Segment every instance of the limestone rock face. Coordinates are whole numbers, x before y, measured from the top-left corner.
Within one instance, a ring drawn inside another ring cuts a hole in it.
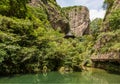
[[[87,7],[81,6],[76,6],[72,7],[67,7],[62,9],[65,11],[66,16],[68,16],[70,27],[71,32],[76,36],[78,37],[84,35],[84,34],[88,34],[89,32],[89,25],[90,21],[89,16],[89,11]]]
[[[48,15],[48,19],[51,24],[52,27],[56,30],[60,28],[60,32],[62,32],[66,34],[69,32],[70,28],[69,27],[69,23],[67,18],[65,17],[64,12],[61,11],[61,7],[58,5],[57,4],[56,0],[31,0],[31,3],[30,4],[34,6],[38,6],[42,8],[43,10],[44,8],[44,12],[45,10],[47,17]]]
[[[102,30],[97,38],[96,42],[94,46],[95,53],[93,53],[92,57],[93,55],[92,59],[96,61],[102,61],[100,60],[104,61],[108,60],[107,61],[112,59],[112,62],[118,62],[120,65],[120,47],[118,46],[120,46],[119,42],[120,44],[120,30],[119,26],[118,29],[116,26],[116,29],[110,29],[113,27],[109,26],[114,24],[112,23],[110,23],[110,17],[114,15],[111,15],[116,11],[120,10],[120,0],[113,0],[110,6],[108,6],[105,17],[103,21]],[[117,15],[116,13],[116,17],[119,18],[120,13]],[[117,26],[120,24],[116,24]],[[116,20],[115,22],[117,22]]]
[[[81,6],[67,7],[62,9],[59,5],[58,6],[56,0],[31,0],[31,5],[35,6],[39,6],[44,9],[48,17],[49,22],[50,22],[52,27],[56,30],[60,28],[62,30],[60,31],[66,34],[70,32],[71,32],[75,35],[74,36],[78,37],[89,33],[89,23],[90,21],[89,16],[89,12],[88,8],[84,7],[85,6]]]
[[[110,29],[109,17],[109,15],[110,17],[112,13],[116,10],[120,9],[120,0],[113,0],[110,6],[108,6],[105,16],[103,22],[103,29],[100,31],[104,32],[108,32],[110,30],[109,27]]]

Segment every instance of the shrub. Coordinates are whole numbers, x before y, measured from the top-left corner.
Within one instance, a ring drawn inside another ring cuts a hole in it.
[[[8,16],[13,16],[19,18],[25,18],[26,16],[27,11],[26,4],[28,0],[1,0],[0,3],[0,7],[1,11],[0,9],[0,14]]]
[[[114,10],[109,17],[109,22],[111,30],[113,30],[120,29],[120,17],[119,19],[120,15],[120,9],[116,9],[118,10]]]

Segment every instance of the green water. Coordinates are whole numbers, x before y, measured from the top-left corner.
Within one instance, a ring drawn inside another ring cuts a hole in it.
[[[17,75],[5,77],[0,77],[0,84],[120,84],[120,75],[116,74],[111,74],[106,72],[106,71],[98,69],[90,69],[89,71],[77,72],[62,74],[61,74],[58,72],[50,72],[46,74],[31,74],[21,75]]]

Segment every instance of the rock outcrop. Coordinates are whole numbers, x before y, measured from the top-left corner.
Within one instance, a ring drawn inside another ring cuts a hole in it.
[[[58,5],[57,4],[56,0],[31,0],[30,4],[34,6],[38,6],[42,8],[42,10],[43,8],[46,13],[48,17],[49,22],[50,22],[52,27],[56,30],[59,29],[60,30],[61,28],[61,32],[65,33],[66,35],[68,33],[70,29],[68,20],[65,16],[63,12],[61,11],[61,7]]]
[[[56,30],[60,28],[62,33],[63,31],[66,35],[67,34],[71,32],[75,35],[73,36],[77,36],[78,37],[89,33],[89,23],[90,21],[89,16],[89,12],[88,8],[84,7],[85,6],[81,6],[67,7],[62,9],[59,5],[58,6],[56,0],[31,0],[31,3],[30,4],[34,6],[39,6],[41,7],[45,10],[52,27]]]
[[[103,25],[102,32],[108,32],[110,29],[110,25],[109,18],[114,11],[120,9],[120,0],[114,0],[110,2],[108,2],[107,10],[103,21]]]
[[[78,37],[84,35],[84,34],[88,34],[89,32],[89,21],[90,23],[89,15],[89,11],[87,7],[81,6],[75,6],[71,7],[66,7],[62,9],[65,11],[66,16],[68,16],[70,27],[71,32],[76,36]]]
[[[111,1],[112,5],[109,7],[108,7],[105,17],[103,21],[103,24],[102,31],[98,37],[97,41],[96,42],[95,46],[94,46],[97,51],[100,51],[101,48],[105,48],[104,47],[109,45],[109,47],[107,48],[109,48],[120,42],[119,38],[120,36],[120,29],[118,28],[114,29],[109,25],[113,25],[114,24],[110,22],[110,17],[114,16],[111,14],[119,9],[120,11],[120,0],[116,0],[112,2]],[[120,14],[120,12],[118,16],[117,14],[116,17],[119,17]],[[110,42],[114,44],[109,44]],[[120,25],[118,24],[116,23],[116,25]],[[111,50],[112,51],[110,48],[109,51]],[[117,52],[119,50],[118,48]]]
[[[96,42],[94,46],[94,51],[95,51],[91,57],[92,61],[95,63],[96,67],[97,67],[109,70],[110,71],[115,71],[120,72],[119,67],[120,69],[120,26],[119,26],[120,24],[119,23],[120,19],[118,19],[120,16],[120,0],[114,0],[110,2],[107,2],[108,6],[107,11],[105,17],[103,21],[103,25],[101,30],[102,30],[99,34],[97,38]],[[113,26],[114,25],[116,26]]]

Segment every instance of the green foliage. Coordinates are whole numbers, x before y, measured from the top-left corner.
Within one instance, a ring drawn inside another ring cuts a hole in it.
[[[44,6],[34,6],[26,5],[27,1],[28,0],[1,0],[0,3],[0,53],[0,73],[5,74],[24,73],[28,73],[38,72],[42,71],[42,70],[44,66],[48,67],[48,69],[53,70],[58,70],[59,67],[68,65],[72,67],[76,66],[80,67],[80,66],[87,56],[89,56],[89,51],[93,45],[92,40],[93,40],[91,36],[87,36],[75,39],[64,39],[64,34],[59,33],[59,31],[54,31],[52,28],[50,23],[48,19],[49,15],[45,12],[49,12],[49,11],[43,3]],[[50,7],[55,9],[57,11],[61,12],[60,14],[66,21],[66,17],[64,17],[64,13],[60,7],[53,1],[55,0],[50,0],[46,2],[43,0],[44,3],[49,4]],[[54,12],[52,12],[48,14],[52,14]],[[80,38],[81,39],[83,40],[81,42]],[[87,44],[88,42],[88,46],[86,46]],[[56,20],[59,20],[59,16],[58,19]]]
[[[101,18],[97,18],[93,20],[90,24],[90,31],[92,35],[96,38],[98,35],[100,31],[100,29],[102,25],[102,19]]]
[[[49,29],[43,24],[46,19],[46,16],[43,20],[43,21],[39,18],[38,20],[33,14],[31,18],[31,20],[25,19],[24,21],[23,19],[11,18],[3,16],[0,15],[0,63],[1,67],[0,70],[1,74],[4,70],[4,74],[11,73],[11,74],[16,73],[23,73],[30,72],[30,73],[42,70],[43,66],[47,66],[50,70],[56,70],[59,68],[57,67],[68,65],[73,67],[75,66],[79,66],[80,64],[84,59],[84,54],[81,55],[80,53],[82,53],[87,49],[82,44],[86,45],[89,39],[90,41],[91,37],[87,36],[85,38],[87,39],[81,38],[84,40],[81,42],[77,39],[63,39],[64,35],[59,33],[59,31],[54,31],[53,29],[49,28]],[[86,57],[88,55],[87,53]]]
[[[10,74],[19,73],[28,73],[41,72],[44,66],[51,70],[58,70],[58,68],[62,66],[66,66],[66,65],[71,67],[74,69],[75,66],[79,67],[85,63],[90,60],[90,55],[94,53],[95,50],[93,48],[96,38],[99,39],[96,41],[100,42],[99,41],[104,44],[97,53],[101,53],[110,52],[110,50],[115,50],[119,51],[120,34],[119,25],[119,10],[117,10],[111,14],[110,19],[111,30],[116,30],[113,32],[103,33],[99,34],[100,28],[102,25],[102,19],[98,19],[98,18],[91,22],[91,34],[93,35],[87,35],[73,39],[67,39],[63,38],[64,36],[65,35],[56,30],[55,32],[52,28],[49,19],[48,21],[49,15],[45,12],[49,12],[49,10],[45,7],[47,6],[33,6],[35,7],[28,5],[26,7],[27,0],[1,0],[0,3],[0,55],[0,73],[5,74],[12,73]],[[42,0],[44,3],[49,4],[50,7],[53,8],[58,11],[63,13],[59,13],[61,14],[59,15],[64,16],[60,18],[65,18],[64,14],[66,10],[72,10],[70,9],[74,7],[63,8],[63,11],[59,6],[58,7],[54,1],[55,0],[50,0],[46,2],[44,1],[46,0]],[[54,15],[52,11],[51,13],[48,14]],[[59,19],[59,16],[56,21],[56,23]],[[78,8],[81,10],[81,7]]]
[[[0,49],[0,63],[4,61],[4,57],[8,56],[7,55],[7,53],[4,49]]]
[[[120,17],[119,19],[120,15],[120,9],[116,9],[118,10],[114,10],[109,17],[109,22],[111,30],[113,30],[120,29]]]
[[[26,19],[26,20],[21,19],[11,18],[3,16],[0,15],[0,30],[5,32],[9,32],[11,35],[11,33],[19,35],[19,37],[22,36],[21,40],[22,39],[23,42],[23,39],[33,39],[33,41],[35,37],[36,39],[36,35],[34,31],[34,23],[31,21]],[[6,35],[5,33],[4,36]]]
[[[69,11],[74,8],[78,7],[80,9],[82,8],[79,6],[71,6],[69,7],[64,7],[63,10],[65,11]]]
[[[104,0],[104,6],[108,5],[107,6],[108,11],[112,6],[114,2],[114,0]]]
[[[26,16],[27,11],[26,4],[28,0],[1,0],[0,3],[0,14],[8,16],[12,16],[20,18],[25,18]]]
[[[76,9],[77,7],[80,11],[82,7],[80,6],[72,6],[68,7],[63,7],[61,11],[65,14],[63,15],[67,17],[68,20],[69,18],[68,19],[69,13],[68,15],[69,11],[77,10]]]
[[[111,50],[114,51],[120,51],[120,43],[115,43],[112,47],[111,45],[110,52]]]
[[[95,53],[103,53],[103,54],[107,52],[114,52],[118,51],[119,53],[120,48],[119,50],[120,36],[120,29],[117,29],[117,30],[110,32],[106,32],[100,33],[100,34],[97,38],[97,39],[96,43],[98,44],[99,42],[99,45],[96,46],[100,46],[97,52]],[[95,50],[96,50],[96,49],[95,48]]]
[[[9,1],[10,0],[1,0],[0,3],[0,14],[8,15],[7,14],[9,10],[9,3],[8,5]]]
[[[89,57],[89,53],[85,53],[85,51],[89,51],[93,45],[92,42],[93,39],[92,36],[87,36],[76,39],[63,39],[64,35],[59,33],[59,31],[54,31],[53,29],[49,29],[45,28],[44,27],[42,23],[34,23],[34,20],[31,21],[26,19],[27,20],[13,18],[9,18],[4,16],[0,16],[1,17],[0,22],[0,51],[1,49],[0,62],[1,68],[0,72],[2,72],[4,70],[5,73],[12,73],[10,74],[17,73],[23,73],[30,72],[41,71],[43,66],[47,66],[50,70],[56,70],[59,68],[57,67],[68,65],[72,67],[81,65],[82,60],[83,62],[88,55]],[[42,22],[38,19],[37,20],[38,22]],[[10,63],[5,63],[8,62]]]

